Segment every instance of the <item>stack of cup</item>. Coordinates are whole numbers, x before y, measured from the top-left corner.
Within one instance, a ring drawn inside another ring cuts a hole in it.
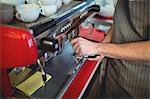
[[[25,4],[25,0],[0,0],[0,3],[13,5],[16,6],[20,5]]]
[[[57,11],[57,9],[61,7],[62,3],[62,1],[60,0],[26,0],[27,3],[34,4],[32,3],[37,4],[40,6],[41,10],[41,14],[47,17],[53,15],[51,14],[55,14]]]
[[[16,15],[15,15],[17,19],[22,21],[25,22],[32,22],[38,19],[41,11],[39,10],[41,10],[39,6],[40,5],[34,4],[24,4],[22,5],[16,6]]]
[[[60,9],[62,5],[62,0],[57,0],[57,4],[56,2],[57,6],[57,9]]]
[[[39,0],[40,2],[41,10],[41,14],[45,16],[46,17],[50,16],[56,13],[57,11],[57,4],[56,6],[57,0]]]
[[[63,4],[67,5],[73,0],[62,0]]]
[[[62,4],[62,3],[66,5],[69,4],[72,0],[6,0],[10,2],[7,3],[13,3],[13,5],[16,5],[16,15],[15,15],[17,19],[22,21],[25,22],[32,22],[38,19],[40,14],[41,14],[46,17],[50,16],[56,13],[57,11],[57,9],[61,8]],[[25,4],[25,1],[26,1],[27,4]],[[5,0],[0,0],[3,1]]]

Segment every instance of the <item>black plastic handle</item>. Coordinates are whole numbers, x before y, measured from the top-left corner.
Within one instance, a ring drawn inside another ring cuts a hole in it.
[[[30,29],[32,29],[34,33],[33,35],[36,37],[37,36],[43,32],[49,29],[50,28],[51,28],[56,25],[56,23],[54,19],[51,19],[51,20],[44,23],[40,23],[36,25],[31,27]]]
[[[98,5],[93,5],[89,7],[88,6],[88,11],[95,12],[100,12],[100,6]]]
[[[66,35],[70,33],[72,32],[70,31],[72,31],[78,27],[79,27],[80,24],[84,21],[91,15],[95,12],[99,12],[100,10],[100,6],[98,5],[93,5],[87,8],[88,13],[81,18],[80,17],[79,21],[76,22],[75,25],[72,26],[69,30],[65,32]]]

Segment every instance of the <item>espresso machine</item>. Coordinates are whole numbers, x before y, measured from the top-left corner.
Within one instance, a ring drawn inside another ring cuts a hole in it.
[[[55,97],[62,97],[63,94],[69,85],[69,84],[74,77],[75,77],[86,60],[86,58],[84,57],[76,57],[76,56],[72,47],[70,43],[70,41],[74,38],[78,36],[78,30],[81,23],[83,22],[90,16],[94,13],[99,12],[100,8],[99,6],[95,5],[90,5],[86,2],[83,2],[67,11],[62,14],[64,15],[61,15],[46,22],[46,23],[35,25],[32,27],[29,28],[36,34],[32,34],[36,36],[39,34],[45,31],[49,31],[49,32],[46,37],[44,37],[39,40],[39,38],[35,39],[37,40],[37,44],[39,44],[40,55],[46,55],[45,57],[46,59],[47,55],[50,60],[47,63],[47,67],[45,68],[46,72],[52,73],[52,70],[56,68],[60,72],[54,73],[58,79],[54,78],[54,76],[52,80],[56,80],[55,83],[57,82],[61,82],[61,86],[59,86],[61,89],[57,95],[55,93],[54,98]],[[44,89],[48,91],[50,91],[50,89],[46,88]],[[90,56],[88,57],[92,57],[94,56]],[[65,84],[63,83],[62,82],[65,82]],[[54,93],[50,93],[53,94],[54,94]]]
[[[41,71],[44,83],[46,80],[46,73],[50,74],[52,75],[52,79],[46,83],[45,87],[38,90],[32,95],[32,97],[37,98],[61,98],[69,86],[71,82],[80,70],[80,69],[86,60],[86,58],[84,57],[76,57],[74,50],[71,45],[70,42],[73,38],[78,37],[79,29],[80,24],[85,21],[88,17],[100,11],[100,7],[98,5],[94,5],[94,1],[90,0],[85,0],[87,1],[76,1],[77,3],[69,8],[67,10],[58,12],[58,13],[47,18],[42,18],[35,22],[27,24],[23,24],[23,28],[24,26],[32,35],[36,44],[38,51],[38,56],[36,62],[36,64],[29,66],[33,69],[37,70],[37,68]],[[17,25],[15,21],[12,25]],[[92,57],[94,56],[90,56],[88,57]]]

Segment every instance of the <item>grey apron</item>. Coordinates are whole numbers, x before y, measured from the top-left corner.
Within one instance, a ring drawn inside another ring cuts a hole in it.
[[[114,59],[108,58],[107,64],[106,77],[105,85],[106,93],[107,97],[114,98],[123,98],[127,97],[134,98],[148,98],[150,93],[149,91],[150,87],[150,61],[131,61],[119,59]],[[150,0],[118,0],[114,17],[115,30],[113,32],[113,37],[112,42],[118,44],[120,44],[130,42],[146,41],[150,40]]]

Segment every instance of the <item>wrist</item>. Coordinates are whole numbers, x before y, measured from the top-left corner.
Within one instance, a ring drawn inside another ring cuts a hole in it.
[[[103,48],[105,45],[105,43],[100,43],[98,47],[98,54],[100,55],[104,55],[104,52]]]
[[[111,52],[108,51],[111,51],[113,46],[115,45],[111,43],[100,43],[98,48],[98,52],[101,56],[101,54],[106,56],[106,55]]]
[[[107,39],[109,38],[105,39],[100,43],[110,43],[111,41],[110,37],[109,39]]]

